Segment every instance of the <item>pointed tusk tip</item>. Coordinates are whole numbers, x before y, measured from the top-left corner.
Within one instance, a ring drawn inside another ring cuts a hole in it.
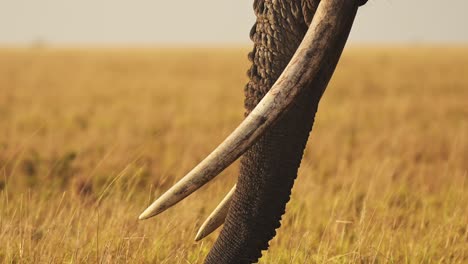
[[[199,231],[196,235],[195,240],[194,238],[195,242],[197,242],[201,240],[205,237],[207,236],[202,232],[201,231],[200,229]]]
[[[138,218],[140,220],[145,220],[150,218],[158,214],[158,212],[154,210],[151,210],[151,208],[147,208]]]
[[[157,200],[147,208],[144,211],[139,217],[138,219],[140,220],[144,220],[155,216],[165,211],[169,206],[166,205],[159,200],[161,199],[159,199]]]
[[[148,216],[144,213],[142,213],[138,218],[138,220],[145,220],[149,218],[149,216]]]
[[[141,214],[138,218],[138,220],[144,220],[149,219],[143,214]]]

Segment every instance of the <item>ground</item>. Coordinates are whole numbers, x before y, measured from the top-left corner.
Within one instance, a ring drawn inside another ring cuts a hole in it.
[[[11,263],[201,263],[219,232],[198,243],[193,240],[197,229],[235,182],[238,165],[234,164],[213,182],[170,210],[150,220],[138,221],[137,217],[152,201],[201,160],[237,126],[243,117],[243,87],[247,80],[245,73],[249,66],[245,48],[182,49],[53,48],[0,48],[0,246],[0,262]],[[286,214],[277,235],[259,263],[468,263],[468,47],[351,47],[347,49],[323,98]]]

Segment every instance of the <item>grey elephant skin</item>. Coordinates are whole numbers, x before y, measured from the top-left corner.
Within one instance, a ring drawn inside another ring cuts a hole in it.
[[[346,42],[359,6],[364,5],[367,0],[255,0],[253,5],[257,20],[249,34],[255,46],[248,56],[252,64],[248,72],[249,81],[245,88],[245,120],[222,144],[180,181],[158,199],[139,216],[141,220],[157,215],[184,198],[210,180],[242,154],[240,171],[236,188],[230,202],[225,218],[223,229],[204,262],[210,264],[252,263],[257,262],[280,226],[302,158],[305,147],[314,122],[319,103],[338,62]]]
[[[285,213],[286,204],[290,198],[291,190],[295,181],[307,141],[312,128],[319,101],[324,91],[313,88],[326,86],[329,80],[325,77],[334,71],[334,65],[323,68],[318,78],[312,81],[309,88],[298,99],[295,103],[241,158],[240,172],[236,190],[223,228],[220,235],[205,262],[210,264],[221,263],[256,263],[261,256],[261,251],[268,249],[268,243],[276,234],[276,229],[280,227],[281,216]],[[257,20],[249,35],[254,44],[253,51],[248,54],[252,65],[248,72],[250,80],[245,89],[245,100],[246,116],[251,111],[270,89],[291,59],[303,38],[320,2],[315,0],[291,1],[286,0],[274,1],[258,0],[253,3]],[[340,54],[333,54],[337,61]],[[337,47],[337,53],[341,53],[341,49]]]

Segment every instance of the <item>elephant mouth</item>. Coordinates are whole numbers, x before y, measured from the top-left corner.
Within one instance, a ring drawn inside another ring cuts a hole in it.
[[[235,130],[209,155],[184,177],[154,202],[139,216],[140,220],[147,219],[163,212],[194,192],[215,177],[247,151],[282,115],[286,111],[296,102],[298,98],[314,79],[321,78],[329,78],[329,76],[320,76],[322,68],[334,63],[335,58],[339,57],[343,49],[340,45],[347,37],[351,28],[358,6],[358,1],[338,0],[321,1],[318,7],[306,34],[291,60],[276,82],[255,108]],[[196,241],[203,238],[223,223],[235,186],[203,225],[196,237]],[[319,87],[323,93],[326,86],[326,81],[323,87]]]

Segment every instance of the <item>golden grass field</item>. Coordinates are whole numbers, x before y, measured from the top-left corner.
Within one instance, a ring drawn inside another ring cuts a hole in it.
[[[197,229],[235,182],[238,164],[233,165],[214,181],[172,209],[153,219],[138,222],[137,217],[148,204],[195,165],[229,134],[243,118],[243,87],[247,80],[245,73],[249,66],[246,48],[207,49],[1,48],[0,53],[0,263],[202,263],[219,231],[197,244],[193,240]],[[347,49],[321,103],[316,121],[282,226],[260,263],[468,263],[468,47],[417,47],[352,47]]]

